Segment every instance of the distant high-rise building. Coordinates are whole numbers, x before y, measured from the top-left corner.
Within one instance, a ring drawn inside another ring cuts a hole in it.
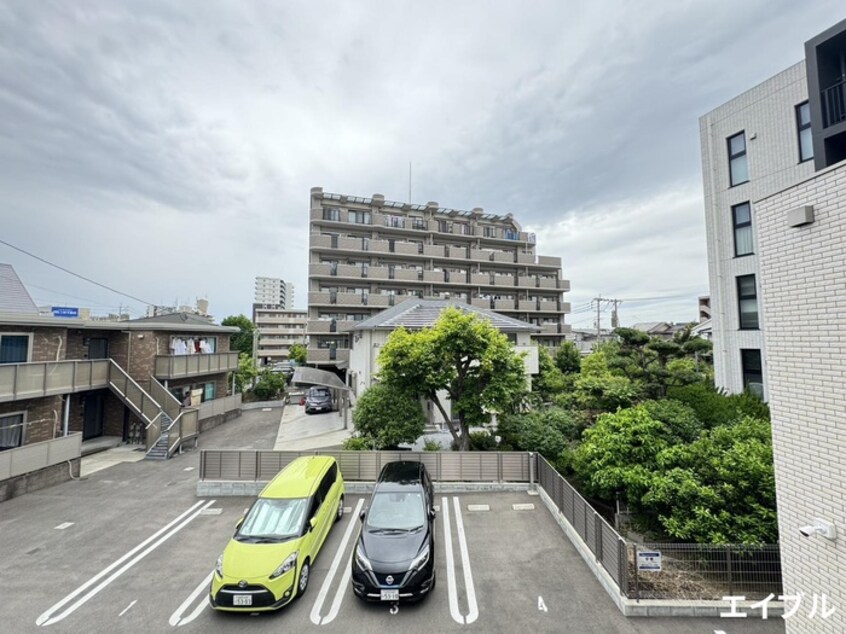
[[[309,276],[308,311],[309,363],[342,369],[348,365],[353,325],[411,297],[458,302],[495,311],[540,327],[532,337],[541,346],[558,346],[570,330],[564,319],[570,308],[563,295],[570,289],[569,281],[561,277],[561,258],[536,254],[535,234],[524,231],[512,214],[495,215],[478,208],[467,211],[440,207],[437,203],[415,204],[390,201],[378,193],[369,198],[329,193],[318,187],[311,190],[310,205]]]
[[[294,302],[294,287],[292,283],[287,282],[280,278],[263,277],[257,276],[255,279],[255,303],[263,305],[274,306],[288,310],[293,310]]]

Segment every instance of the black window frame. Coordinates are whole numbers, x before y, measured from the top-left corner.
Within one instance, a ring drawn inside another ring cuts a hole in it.
[[[738,302],[738,306],[739,330],[760,330],[760,312],[757,300],[757,281],[755,273],[754,274],[741,275],[736,277],[736,287]],[[754,298],[756,307],[755,316],[755,326],[744,325],[743,313],[741,305],[743,300],[749,300]],[[742,284],[742,280],[752,278],[752,284],[753,294],[743,295],[741,290]]]
[[[763,369],[763,356],[760,349],[748,349],[742,348],[740,351],[741,371],[744,391],[748,390],[749,383],[759,383],[762,387],[762,394],[759,396],[763,397],[763,386],[764,382]],[[755,363],[748,362],[754,359]]]
[[[750,201],[745,201],[731,206],[734,247],[734,257],[743,257],[751,255],[754,255],[754,239],[753,241],[752,250],[746,253],[739,253],[738,249],[737,230],[748,227],[752,228],[752,209]],[[748,222],[737,223],[737,209],[745,205],[749,211],[749,218]]]
[[[745,134],[745,130],[741,130],[741,131],[728,137],[727,138],[728,168],[729,166],[729,182],[731,187],[733,187],[749,182],[749,173],[747,145]],[[735,183],[733,179],[732,170],[732,162],[741,158],[746,159],[746,179],[742,181]],[[738,137],[742,137],[744,142],[742,151],[736,154],[732,154],[732,140]]]
[[[8,360],[3,360],[0,357],[0,364],[8,364],[27,363],[31,361],[33,342],[33,337],[32,333],[20,332],[5,332],[0,334],[0,354],[2,354],[2,341],[5,339],[26,339],[26,344],[23,359],[12,359],[10,354]],[[7,354],[13,350],[19,348],[16,346],[7,350]]]
[[[811,118],[809,101],[805,101],[795,106],[794,109],[796,119],[798,152],[800,164],[814,159],[813,139],[811,139],[811,154],[807,157],[802,157],[802,133],[806,130],[811,130]],[[803,124],[799,109],[806,107],[808,108],[808,119],[807,123]]]

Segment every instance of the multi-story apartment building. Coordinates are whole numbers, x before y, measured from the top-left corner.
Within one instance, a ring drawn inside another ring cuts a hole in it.
[[[736,392],[745,385],[762,384],[770,403],[784,593],[803,603],[786,622],[788,634],[846,632],[846,496],[843,489],[846,460],[843,412],[846,407],[846,326],[841,314],[846,302],[846,33],[846,19],[805,43],[805,60],[706,115],[701,119],[715,362],[718,384]]]
[[[289,351],[293,344],[307,344],[306,328],[308,320],[306,311],[287,310],[275,305],[253,304],[253,321],[258,332],[257,351],[257,357],[262,365],[269,365],[289,359]]]
[[[261,305],[276,306],[283,309],[292,310],[294,305],[294,285],[279,278],[263,277],[256,276],[255,281],[255,297],[254,302]]]
[[[716,384],[733,393],[749,388],[767,399],[766,360],[764,340],[765,318],[759,309],[760,282],[755,201],[797,183],[814,174],[813,149],[810,140],[808,90],[804,63],[798,63],[700,118],[700,128],[706,219],[706,228]]]
[[[536,255],[534,235],[523,231],[511,214],[502,216],[485,213],[482,209],[463,211],[440,207],[437,203],[415,204],[388,201],[378,193],[369,198],[327,193],[318,187],[311,190],[310,204],[309,281],[308,307],[309,363],[345,368],[349,362],[350,330],[355,324],[410,297],[459,301],[491,310],[537,325],[541,331],[534,337],[540,345],[558,346],[570,328],[563,321],[571,306],[563,300],[563,293],[570,290],[570,282],[561,278],[561,258]]]

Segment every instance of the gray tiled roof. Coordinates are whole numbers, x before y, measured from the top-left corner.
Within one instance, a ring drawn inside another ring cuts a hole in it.
[[[13,313],[38,314],[38,309],[21,281],[11,265],[0,263],[0,312],[7,313]]]
[[[494,327],[503,332],[539,332],[540,328],[534,325],[490,310],[477,307],[469,304],[446,300],[427,300],[411,298],[393,307],[389,308],[354,326],[351,330],[392,330],[401,326],[411,330],[432,326],[446,307],[455,307],[466,313],[474,314],[488,319]]]

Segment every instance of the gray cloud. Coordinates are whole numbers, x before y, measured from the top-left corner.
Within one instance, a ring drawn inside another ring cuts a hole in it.
[[[216,315],[249,311],[254,275],[279,275],[295,282],[301,307],[306,297],[308,188],[406,199],[409,160],[414,162],[413,198],[459,208],[479,206],[500,214],[509,211],[539,235],[540,253],[562,256],[574,308],[598,292],[630,299],[668,297],[624,304],[624,319],[692,319],[696,295],[707,292],[697,127],[698,116],[803,57],[802,42],[837,20],[839,4],[825,0],[799,5],[787,1],[627,3],[463,3],[161,2],[125,4],[105,2],[4,3],[0,13],[0,233],[4,238],[89,276],[154,302],[187,301],[206,294]],[[124,301],[0,246],[0,260],[12,262],[43,302],[69,301],[114,307]]]

